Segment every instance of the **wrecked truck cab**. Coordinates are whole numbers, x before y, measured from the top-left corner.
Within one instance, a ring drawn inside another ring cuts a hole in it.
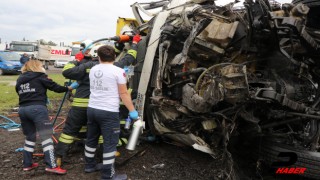
[[[264,153],[275,154],[275,149],[297,152],[299,156],[303,150],[304,157],[298,157],[296,164],[308,169],[302,176],[313,178],[320,178],[319,171],[311,167],[320,166],[320,150],[319,141],[320,137],[319,80],[319,61],[320,57],[319,42],[319,21],[315,21],[316,16],[310,14],[310,9],[319,6],[309,4],[295,3],[281,5],[267,0],[245,1],[244,8],[238,9],[233,8],[234,3],[230,3],[224,6],[218,6],[211,0],[189,1],[174,0],[163,4],[162,10],[146,24],[142,26],[148,28],[148,34],[140,44],[138,51],[133,88],[137,92],[135,105],[143,120],[147,122],[148,126],[155,134],[169,137],[215,157],[218,157],[227,152],[227,147],[230,139],[241,134],[250,134],[250,137],[262,140],[269,150]],[[273,162],[277,160],[277,154],[270,158],[265,161]],[[302,162],[313,159],[311,163]]]

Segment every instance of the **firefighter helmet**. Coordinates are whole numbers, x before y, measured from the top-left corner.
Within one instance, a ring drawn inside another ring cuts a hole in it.
[[[80,45],[81,48],[84,49],[86,48],[89,49],[91,48],[87,46],[92,46],[92,43],[93,41],[89,39],[86,40],[84,40]]]
[[[98,57],[97,52],[98,48],[104,45],[100,44],[97,44],[99,45],[95,45],[91,48],[90,52],[91,56],[95,58],[96,57]]]

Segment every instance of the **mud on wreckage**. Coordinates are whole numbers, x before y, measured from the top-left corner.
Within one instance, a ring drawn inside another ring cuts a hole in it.
[[[263,146],[260,151],[260,157],[268,163],[277,161],[279,152],[293,152],[298,156],[294,166],[306,168],[305,172],[301,176],[320,179],[320,109],[319,105],[320,101],[319,83],[320,79],[320,35],[320,2],[310,0],[295,0],[291,3],[281,5],[273,1],[263,0],[246,0],[243,8],[235,8],[233,3],[222,6],[216,6],[214,1],[206,0],[180,1],[172,0],[164,5],[162,11],[148,22],[149,29],[144,47],[138,50],[146,52],[144,61],[137,64],[135,68],[142,70],[138,93],[137,104],[152,131],[157,134],[166,136],[191,146],[196,149],[210,154],[214,157],[228,157],[232,158],[227,149],[229,140],[240,134],[245,134],[252,139],[256,138],[263,142]],[[229,167],[226,171],[226,176],[232,172],[232,159]]]

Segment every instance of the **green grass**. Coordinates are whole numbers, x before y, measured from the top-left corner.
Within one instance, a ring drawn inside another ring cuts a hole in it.
[[[0,114],[6,113],[9,109],[16,107],[18,107],[18,96],[15,90],[15,86],[14,83],[17,79],[19,75],[16,75],[12,76],[0,76],[0,103]],[[48,76],[54,81],[61,85],[63,85],[65,81],[65,78],[60,74],[49,74]],[[48,89],[47,94],[49,99],[52,100],[59,100],[63,98],[64,93],[56,93],[49,90]]]

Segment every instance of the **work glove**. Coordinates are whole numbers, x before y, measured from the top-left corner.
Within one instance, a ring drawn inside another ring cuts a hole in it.
[[[130,118],[134,120],[137,120],[138,118],[138,112],[135,110],[131,111],[129,113]]]
[[[124,43],[115,42],[114,44],[115,48],[119,51],[122,51],[123,50],[125,46]]]
[[[69,86],[73,89],[77,89],[79,86],[78,82],[74,81],[76,82],[74,82]]]
[[[141,39],[141,36],[138,34],[136,34],[133,38],[133,43],[137,44]]]
[[[73,102],[73,98],[74,96],[72,92],[72,90],[70,90],[68,94],[68,95],[67,99],[71,102]],[[70,86],[69,85],[69,87],[70,87]]]

